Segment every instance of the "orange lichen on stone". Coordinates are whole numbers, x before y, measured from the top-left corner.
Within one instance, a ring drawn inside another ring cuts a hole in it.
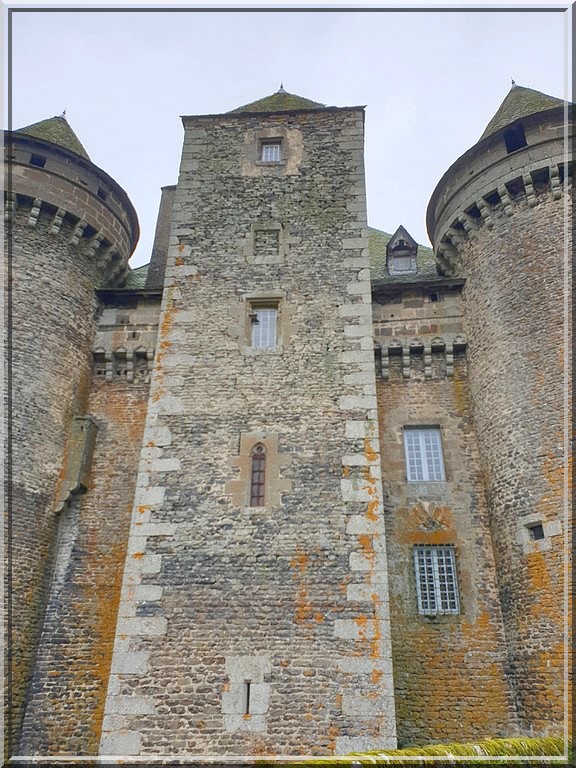
[[[336,738],[340,735],[340,731],[339,727],[335,725],[331,725],[328,729],[327,733],[328,739],[328,749],[333,753],[335,752],[336,744]]]
[[[405,512],[405,523],[398,535],[398,541],[402,543],[417,544],[449,544],[454,543],[457,536],[452,510],[447,507],[435,507],[428,511],[423,505],[418,504]]]
[[[466,411],[468,407],[468,404],[466,384],[463,377],[463,371],[459,366],[455,366],[452,379],[452,383],[454,398],[455,410],[459,415],[463,415]]]
[[[378,458],[378,454],[374,450],[371,445],[371,440],[368,438],[364,438],[364,455],[369,462],[375,462]]]
[[[305,582],[305,578],[309,562],[309,555],[303,551],[299,551],[291,561],[291,566],[298,570],[298,574],[294,574],[294,578],[298,579],[299,583],[299,587],[296,598],[295,622],[301,623],[312,617],[313,611],[311,603],[308,598],[307,586]]]
[[[376,620],[373,621],[374,629],[374,636],[372,639],[370,644],[371,648],[370,655],[372,659],[376,659],[380,657],[381,646],[380,642],[382,638],[382,633],[380,627],[380,622]]]
[[[372,561],[375,555],[373,543],[373,536],[368,534],[359,534],[357,538],[361,549],[363,553],[366,558]]]
[[[366,518],[372,521],[375,521],[379,519],[379,515],[378,513],[380,506],[379,500],[370,500],[367,505]]]

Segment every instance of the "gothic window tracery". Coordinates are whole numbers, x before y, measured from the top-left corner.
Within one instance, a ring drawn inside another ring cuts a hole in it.
[[[265,502],[265,485],[266,463],[266,453],[263,443],[258,443],[252,450],[251,454],[250,475],[250,506],[264,506]]]

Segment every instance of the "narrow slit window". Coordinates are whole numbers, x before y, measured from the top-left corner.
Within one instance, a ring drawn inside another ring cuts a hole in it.
[[[460,613],[460,607],[454,547],[450,546],[414,546],[414,562],[418,610],[421,615],[454,614]]]
[[[250,498],[250,506],[256,507],[265,505],[265,485],[266,463],[266,454],[264,446],[259,443],[253,448],[251,456]]]
[[[244,681],[244,695],[243,710],[243,714],[247,715],[250,714],[250,707],[251,685],[251,681]]]
[[[251,341],[253,349],[276,349],[277,345],[277,331],[278,307],[253,307],[250,316],[252,325],[251,334]]]

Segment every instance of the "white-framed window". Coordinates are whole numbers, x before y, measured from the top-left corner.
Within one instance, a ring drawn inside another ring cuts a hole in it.
[[[251,324],[251,346],[255,349],[276,349],[277,345],[277,335],[278,307],[274,306],[260,307],[256,306],[251,308],[250,316]]]
[[[418,610],[421,615],[454,614],[460,613],[460,606],[454,547],[450,545],[444,546],[434,546],[416,545],[414,549],[414,562]]]
[[[281,155],[281,143],[280,139],[275,141],[263,141],[261,144],[261,161],[271,163],[276,162],[280,162],[282,158]]]
[[[412,482],[444,481],[445,477],[440,428],[437,427],[404,427],[404,441],[407,481]]]

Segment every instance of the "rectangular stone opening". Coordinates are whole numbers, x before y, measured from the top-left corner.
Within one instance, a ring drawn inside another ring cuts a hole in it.
[[[544,539],[545,535],[542,522],[538,522],[527,526],[529,534],[531,540],[536,541]]]
[[[254,256],[258,258],[265,258],[278,256],[280,242],[278,229],[256,229],[254,233]]]
[[[243,687],[243,714],[250,715],[250,702],[252,680],[245,680]]]
[[[29,161],[31,165],[39,167],[45,167],[46,161],[46,157],[35,154],[32,154]]]

